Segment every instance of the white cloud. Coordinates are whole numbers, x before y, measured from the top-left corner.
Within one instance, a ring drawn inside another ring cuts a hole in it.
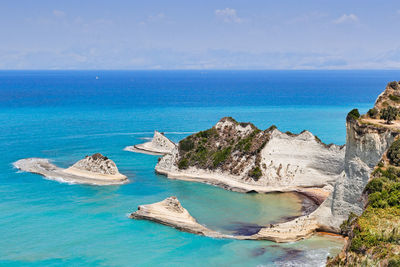
[[[164,21],[167,18],[165,14],[163,13],[157,13],[159,14],[151,15],[147,16],[147,18],[145,20],[140,22],[139,24],[142,25],[146,25],[146,24],[160,21]]]
[[[356,15],[351,13],[352,14],[344,14],[335,20],[334,19],[333,23],[338,24],[340,24],[350,22],[358,22],[359,20],[359,19]]]
[[[221,19],[225,22],[231,22],[240,23],[244,20],[242,18],[238,17],[236,10],[231,8],[226,8],[224,9],[219,9],[215,10],[215,15]]]
[[[52,12],[54,16],[59,17],[64,17],[65,16],[65,12],[64,12],[60,10],[53,10],[53,12]]]

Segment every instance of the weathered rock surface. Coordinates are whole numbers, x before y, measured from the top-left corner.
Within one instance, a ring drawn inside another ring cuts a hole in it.
[[[333,193],[328,198],[314,213],[321,227],[328,231],[340,232],[340,224],[347,219],[350,212],[360,215],[365,205],[362,197],[362,193],[370,177],[372,170],[378,163],[384,153],[389,147],[398,133],[386,128],[377,127],[372,125],[362,124],[362,122],[349,118],[348,117],[346,125],[347,132],[346,143],[345,169],[340,178],[335,184]]]
[[[152,140],[149,142],[144,142],[146,143],[126,147],[125,150],[133,152],[137,152],[142,153],[154,155],[161,155],[170,154],[172,151],[176,146],[176,144],[174,143],[169,139],[162,133],[155,131]]]
[[[23,171],[39,174],[49,179],[70,183],[102,185],[124,184],[128,181],[126,175],[120,174],[116,165],[113,161],[104,156],[99,153],[97,153],[91,156],[87,156],[70,167],[66,169],[60,168],[53,164],[47,159],[37,158],[30,158],[18,160],[14,164],[15,167]]]

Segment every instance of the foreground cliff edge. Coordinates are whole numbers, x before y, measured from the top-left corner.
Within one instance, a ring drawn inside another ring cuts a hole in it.
[[[296,191],[307,195],[322,203],[315,211],[306,216],[301,216],[291,221],[274,225],[270,228],[262,228],[256,235],[265,237],[265,239],[281,242],[292,241],[308,237],[316,231],[326,231],[336,233],[343,233],[341,227],[351,214],[357,217],[362,213],[367,202],[363,193],[373,170],[400,132],[400,124],[395,117],[390,124],[379,118],[393,107],[400,108],[400,85],[392,81],[378,98],[373,109],[361,117],[355,109],[346,117],[346,146],[326,145],[310,133],[306,131],[298,135],[280,132],[274,126],[262,132],[250,123],[239,123],[231,118],[224,118],[211,129],[190,136],[181,141],[171,154],[164,156],[156,166],[156,171],[170,178],[207,183],[227,189],[242,192],[249,192]],[[151,215],[141,217],[149,220]]]
[[[127,146],[124,150],[128,151],[141,153],[153,155],[164,155],[172,153],[173,150],[176,146],[176,144],[174,143],[169,139],[162,133],[155,131],[152,140],[148,142],[142,143],[144,144],[139,144],[132,146]]]
[[[47,159],[39,158],[29,158],[16,161],[13,165],[20,170],[33,173],[39,174],[49,179],[70,183],[101,185],[110,185],[123,184],[128,181],[127,177],[119,172],[115,163],[111,160],[97,152],[91,156],[87,156],[66,169],[60,168],[53,164]]]

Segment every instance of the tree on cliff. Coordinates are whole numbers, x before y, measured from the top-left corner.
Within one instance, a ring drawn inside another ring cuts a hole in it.
[[[390,106],[382,110],[382,112],[380,118],[386,120],[386,123],[389,124],[391,123],[391,121],[395,120],[398,114],[398,109],[394,107]]]

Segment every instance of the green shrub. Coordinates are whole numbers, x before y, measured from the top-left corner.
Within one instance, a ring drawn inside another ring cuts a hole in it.
[[[389,124],[390,124],[391,121],[395,120],[398,114],[398,109],[394,107],[390,106],[386,107],[388,108],[384,108],[381,112],[381,114],[380,118],[386,120],[386,123]]]
[[[388,84],[391,88],[395,90],[399,89],[399,86],[397,82],[395,81],[393,81]]]
[[[198,137],[202,138],[206,138],[206,139],[218,134],[216,129],[214,127],[212,128],[211,128],[207,130],[198,132],[196,135]]]
[[[351,118],[352,119],[356,120],[360,117],[360,113],[359,113],[358,109],[354,109],[350,111],[347,116],[347,119]]]
[[[194,143],[191,139],[190,137],[184,139],[179,142],[179,148],[183,151],[189,151],[193,149],[194,147]]]
[[[348,219],[344,221],[343,222],[340,226],[341,232],[344,235],[348,235],[349,231],[351,230],[351,226],[352,224],[358,216],[354,213],[352,211],[349,215]]]
[[[387,201],[388,205],[391,206],[399,206],[400,204],[400,191],[396,190],[392,190],[389,195],[389,197]]]
[[[178,168],[181,169],[187,169],[188,167],[188,159],[184,158],[182,158],[178,163]]]
[[[262,173],[261,169],[257,166],[255,167],[249,172],[249,176],[253,178],[253,179],[257,181],[262,175]]]
[[[391,267],[399,267],[400,265],[400,259],[398,255],[397,257],[393,258],[388,261],[388,265],[386,266]]]
[[[368,204],[375,208],[384,208],[388,207],[387,198],[388,194],[387,191],[383,191],[381,192],[375,192],[369,195],[368,198]]]
[[[396,102],[400,102],[400,97],[395,95],[389,95],[389,99]]]
[[[378,114],[378,110],[375,108],[371,108],[373,109],[368,110],[367,115],[368,113],[368,116],[372,118],[376,118],[376,117]]]
[[[227,147],[222,150],[215,152],[213,156],[213,163],[214,167],[217,167],[220,163],[224,162],[227,159],[231,152],[231,146]]]
[[[382,179],[380,178],[374,178],[376,179],[372,179],[367,185],[365,189],[369,194],[371,194],[377,192],[381,192],[383,188],[384,183]]]
[[[395,141],[394,141],[389,148],[387,152],[387,156],[391,163],[392,164],[396,166],[400,166],[400,139]]]

